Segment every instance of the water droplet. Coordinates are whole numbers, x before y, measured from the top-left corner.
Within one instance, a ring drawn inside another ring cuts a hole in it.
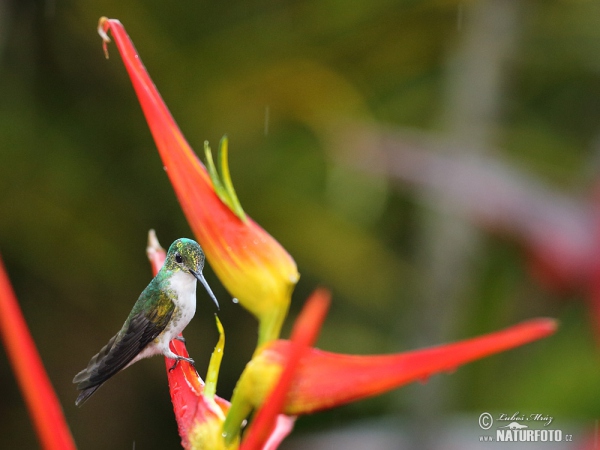
[[[227,434],[228,436],[227,432],[223,432],[222,435],[223,438],[227,438]]]
[[[164,171],[167,172],[168,170],[166,166],[163,166]]]
[[[232,302],[236,304],[240,303],[238,302],[240,301],[236,298],[232,298]]]

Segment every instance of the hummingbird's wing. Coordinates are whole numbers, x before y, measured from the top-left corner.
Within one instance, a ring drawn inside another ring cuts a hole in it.
[[[77,389],[82,391],[76,401],[77,406],[81,404],[90,396],[107,380],[125,367],[150,343],[163,331],[169,322],[175,309],[173,302],[165,294],[160,296],[158,305],[150,310],[141,310],[132,316],[124,328],[116,335],[91,359],[86,368],[74,377],[73,382],[77,384]]]

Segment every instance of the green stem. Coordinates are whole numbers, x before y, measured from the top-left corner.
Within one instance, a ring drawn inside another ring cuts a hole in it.
[[[237,385],[231,400],[231,406],[227,414],[223,427],[223,437],[227,446],[231,445],[232,443],[240,433],[243,422],[249,415],[252,410],[252,404],[249,402],[240,391]]]
[[[259,321],[258,340],[256,350],[264,344],[271,341],[279,339],[283,323],[287,315],[289,306],[289,301],[287,306],[273,309],[270,314],[262,316]]]

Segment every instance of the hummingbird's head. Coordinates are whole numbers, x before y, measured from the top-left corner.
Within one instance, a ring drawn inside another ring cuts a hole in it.
[[[164,265],[165,268],[174,271],[181,271],[190,274],[200,281],[218,308],[219,308],[218,302],[211,290],[202,273],[205,261],[205,256],[203,251],[199,244],[193,240],[185,238],[180,238],[173,242],[168,251]]]

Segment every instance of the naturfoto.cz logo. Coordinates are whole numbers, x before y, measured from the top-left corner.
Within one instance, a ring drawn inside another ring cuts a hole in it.
[[[552,416],[537,413],[524,415],[517,412],[511,415],[503,413],[497,415],[496,419],[488,412],[484,412],[479,417],[479,425],[482,430],[490,430],[496,421],[496,427],[497,427],[495,435],[480,436],[480,442],[568,442],[572,441],[572,434],[563,434],[562,430],[545,428],[551,425],[554,419]],[[536,425],[545,427],[541,429],[531,429],[529,425]]]

